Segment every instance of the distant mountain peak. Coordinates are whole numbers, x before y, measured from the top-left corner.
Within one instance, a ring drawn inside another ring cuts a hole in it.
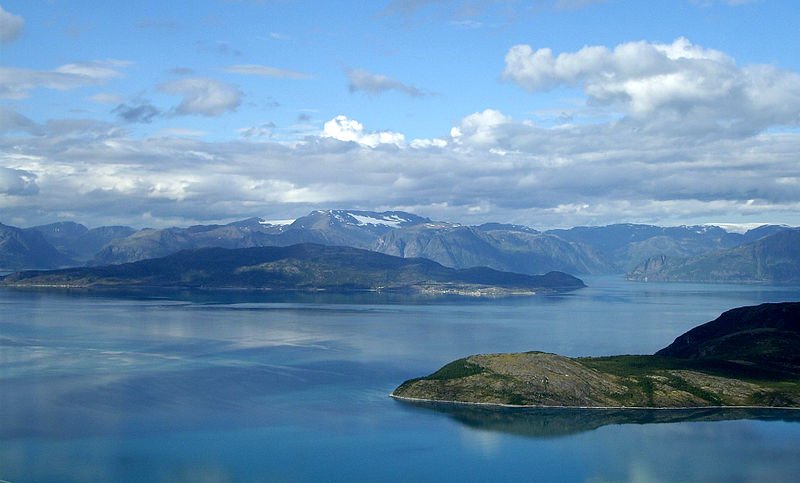
[[[312,212],[306,217],[301,218],[296,221],[306,218],[327,218],[340,224],[362,227],[375,227],[398,228],[432,222],[430,219],[406,212],[398,211],[375,212],[371,211],[353,210],[317,210]]]

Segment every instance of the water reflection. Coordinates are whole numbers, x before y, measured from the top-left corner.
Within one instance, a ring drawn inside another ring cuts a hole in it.
[[[682,423],[683,422],[708,422],[742,420],[776,421],[800,423],[800,409],[705,408],[691,409],[582,409],[560,408],[509,408],[423,402],[398,401],[397,403],[423,411],[434,411],[445,415],[473,429],[504,433],[534,438],[551,438],[576,434],[594,430],[607,425]]]
[[[321,291],[289,290],[281,291],[238,289],[205,289],[105,287],[58,289],[35,287],[5,287],[2,289],[17,297],[40,298],[52,296],[77,299],[102,299],[144,301],[156,301],[161,300],[176,303],[182,302],[201,305],[230,304],[294,304],[401,305],[480,305],[501,303],[505,304],[526,303],[532,298],[538,300],[545,299],[549,302],[567,301],[573,292],[563,292],[543,293],[535,295],[513,295],[497,297],[488,296],[476,297],[450,294],[436,295],[410,292],[338,291]]]

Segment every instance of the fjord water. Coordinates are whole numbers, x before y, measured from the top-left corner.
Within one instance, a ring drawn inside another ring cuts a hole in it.
[[[800,287],[634,283],[607,277],[586,279],[589,288],[562,295],[489,299],[431,299],[381,295],[271,295],[234,292],[198,293],[108,293],[0,290],[0,481],[441,481],[445,480],[618,481],[793,481],[800,472],[800,415],[795,411],[618,414],[569,410],[519,411],[415,406],[389,399],[388,394],[405,379],[431,373],[450,360],[476,353],[539,350],[572,356],[654,352],[688,329],[737,306],[800,299]]]

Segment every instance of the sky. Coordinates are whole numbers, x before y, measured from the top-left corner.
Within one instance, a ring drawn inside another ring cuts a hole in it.
[[[0,222],[18,227],[71,220],[94,226],[117,224],[158,227],[231,222],[255,216],[275,220],[293,219],[316,209],[404,210],[434,219],[469,224],[493,221],[545,228],[624,223],[671,225],[713,223],[774,223],[800,226],[800,5],[795,0],[400,0],[382,1],[222,0],[170,1],[0,0]]]

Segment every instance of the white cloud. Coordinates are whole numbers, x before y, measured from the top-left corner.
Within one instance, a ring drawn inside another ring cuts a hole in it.
[[[56,68],[54,72],[70,75],[80,78],[91,79],[97,81],[105,81],[120,76],[119,68],[130,65],[130,62],[117,60],[105,60],[103,61],[92,61],[66,64]]]
[[[310,79],[312,75],[302,72],[284,69],[261,65],[251,64],[240,64],[230,66],[224,69],[226,72],[250,75],[256,75],[273,78],[296,79]]]
[[[417,149],[440,148],[444,148],[448,146],[448,142],[446,140],[439,138],[435,138],[433,139],[415,139],[410,143],[410,147]]]
[[[603,46],[586,47],[574,53],[562,53],[556,56],[547,48],[535,50],[527,45],[516,45],[506,55],[506,65],[503,76],[532,92],[543,91],[565,86],[582,88],[591,103],[613,107],[642,123],[644,128],[693,131],[702,134],[712,131],[724,131],[737,135],[752,134],[771,126],[800,125],[800,75],[768,65],[737,66],[733,59],[721,52],[694,45],[683,37],[670,44],[631,42],[618,45],[613,50]]]
[[[237,88],[221,81],[207,78],[186,78],[160,85],[159,90],[165,93],[182,96],[181,102],[175,109],[176,114],[187,115],[218,116],[227,112],[233,111],[240,105],[242,94]]]
[[[403,134],[389,131],[369,132],[364,132],[364,127],[360,122],[350,119],[342,115],[340,115],[324,123],[322,137],[335,139],[340,141],[353,142],[373,148],[383,144],[401,146],[404,144],[405,138]]]
[[[46,88],[60,90],[66,90],[85,86],[102,84],[114,78],[123,76],[119,69],[128,66],[130,62],[111,59],[110,60],[92,61],[68,64],[58,67],[51,71],[45,71],[8,67],[0,67],[0,97],[12,99],[23,99],[27,97],[30,90],[37,88]]]
[[[497,146],[501,137],[505,135],[504,127],[512,126],[512,119],[499,111],[491,109],[487,109],[482,112],[477,112],[469,115],[462,119],[459,125],[452,128],[450,134],[454,143],[462,145],[491,147],[492,146]]]
[[[349,83],[349,91],[354,92],[362,91],[372,95],[377,95],[389,91],[396,91],[414,97],[422,97],[428,95],[425,91],[412,85],[406,84],[384,75],[371,73],[363,69],[348,69],[346,73]]]
[[[0,43],[10,43],[17,39],[21,34],[24,25],[24,21],[22,17],[11,13],[5,10],[0,5]]]
[[[0,166],[0,195],[29,196],[34,195],[38,193],[38,187],[36,183],[36,175],[30,172],[22,170],[3,167]]]

